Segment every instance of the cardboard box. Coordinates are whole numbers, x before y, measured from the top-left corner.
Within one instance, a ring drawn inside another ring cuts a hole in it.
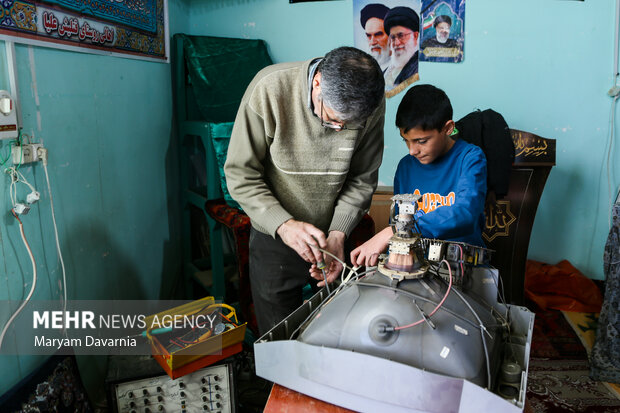
[[[240,324],[232,322],[233,328],[199,341],[184,348],[170,352],[162,341],[167,335],[148,335],[153,356],[172,379],[177,378],[237,353],[242,350],[242,341],[244,340],[247,323]],[[213,308],[219,306],[212,297],[207,297],[153,315],[146,318],[147,325],[151,325],[156,316],[160,319],[165,316],[194,315],[211,312]]]

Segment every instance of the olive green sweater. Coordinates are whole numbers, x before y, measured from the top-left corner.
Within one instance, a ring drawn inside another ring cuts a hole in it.
[[[337,131],[323,127],[320,120],[309,107],[308,69],[311,61],[271,65],[259,72],[246,90],[235,121],[224,169],[230,193],[249,216],[255,229],[275,237],[278,227],[291,218],[313,224],[323,231],[339,230],[348,235],[368,209],[377,184],[378,170],[382,160],[385,99],[368,119],[363,130],[349,130]]]

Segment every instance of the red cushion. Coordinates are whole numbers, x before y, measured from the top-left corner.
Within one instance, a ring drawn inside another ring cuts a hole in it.
[[[239,301],[243,315],[249,326],[256,334],[258,330],[252,301],[249,274],[249,237],[251,225],[250,218],[242,211],[236,208],[230,206],[222,199],[206,201],[205,209],[211,218],[223,225],[232,230],[235,242],[237,261],[239,276]]]
[[[375,235],[375,224],[373,218],[369,215],[365,214],[361,220],[351,233],[349,238],[349,242],[352,250],[360,246],[371,238]]]

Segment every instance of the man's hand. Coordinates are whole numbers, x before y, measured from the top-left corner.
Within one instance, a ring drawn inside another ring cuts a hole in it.
[[[317,249],[309,245],[317,245],[323,249],[327,248],[327,241],[323,232],[311,224],[291,219],[283,223],[277,230],[277,234],[282,238],[283,242],[297,252],[299,256],[307,262],[314,263],[323,262],[323,254]]]
[[[327,246],[325,249],[344,262],[344,243],[346,236],[342,231],[330,231],[327,241]],[[343,267],[341,263],[328,254],[324,254],[325,258],[324,262],[326,266],[325,270],[326,274],[327,282],[330,283],[336,279],[342,270]],[[317,285],[319,287],[323,287],[325,283],[322,272],[315,263],[310,269],[310,275],[314,278],[320,281]]]
[[[372,238],[351,252],[350,258],[353,265],[360,266],[377,266],[378,256],[387,249],[389,239],[392,237],[393,232],[391,227],[387,227],[378,233]]]

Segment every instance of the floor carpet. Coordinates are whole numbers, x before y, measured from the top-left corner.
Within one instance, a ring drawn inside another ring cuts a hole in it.
[[[542,311],[538,309],[536,313],[529,367],[527,397],[529,407],[533,413],[561,413],[568,412],[591,413],[620,413],[620,399],[613,385],[591,380],[589,376],[588,351],[591,347],[596,329],[596,314],[586,313],[565,313],[555,310]],[[588,339],[591,340],[588,348]]]

